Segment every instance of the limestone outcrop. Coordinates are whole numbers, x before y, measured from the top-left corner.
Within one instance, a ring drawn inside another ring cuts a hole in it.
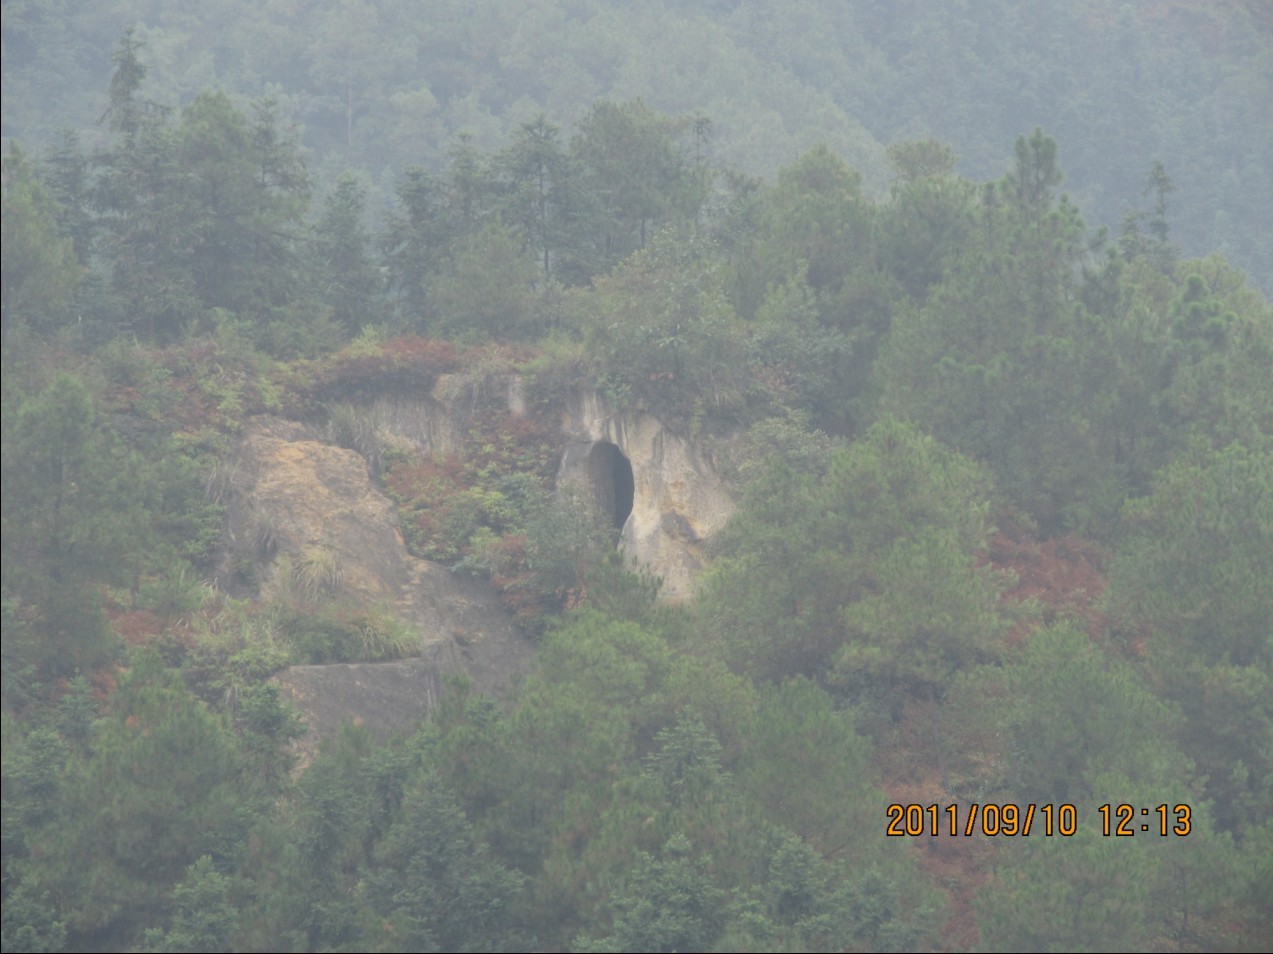
[[[705,544],[724,526],[735,506],[718,474],[714,462],[701,446],[674,433],[655,417],[640,411],[613,411],[593,391],[578,394],[563,414],[563,430],[566,440],[558,482],[575,481],[589,488],[593,499],[604,514],[611,515],[629,561],[663,578],[662,596],[675,601],[691,597],[696,580],[705,560]]]
[[[498,692],[530,665],[534,650],[519,633],[487,585],[457,577],[445,568],[407,553],[394,506],[372,482],[365,460],[355,452],[322,442],[315,428],[263,415],[249,422],[231,476],[228,564],[250,561],[256,568],[262,597],[294,596],[300,579],[329,597],[385,606],[420,634],[421,658],[395,662],[327,667],[295,667],[281,678],[315,728],[349,717],[381,729],[405,728],[428,707],[444,674],[466,674],[480,691]],[[352,693],[333,688],[332,679],[353,680],[368,690]],[[321,716],[335,699],[347,699],[333,715]]]
[[[329,588],[366,600],[396,602],[404,598],[404,589],[412,571],[392,503],[371,484],[364,459],[354,452],[322,442],[313,428],[265,415],[251,420],[241,441],[234,476],[234,503],[231,511],[229,532],[234,551],[257,559],[261,594],[266,599],[281,596],[293,583],[288,577],[303,561],[326,566]]]
[[[582,486],[619,534],[619,543],[630,562],[663,578],[662,596],[675,602],[690,597],[705,560],[705,545],[727,521],[735,506],[710,456],[699,443],[680,436],[650,414],[637,410],[615,410],[594,391],[579,391],[560,408],[562,453],[557,485],[572,481]],[[444,453],[462,449],[466,418],[475,400],[471,387],[464,386],[453,376],[442,376],[429,395],[384,395],[360,409],[386,440],[425,453]],[[527,413],[521,378],[502,374],[482,383],[486,392],[504,402],[512,415]]]
[[[337,598],[387,608],[420,634],[420,657],[388,663],[294,667],[278,678],[321,737],[349,717],[382,732],[411,726],[433,703],[445,674],[466,674],[480,691],[498,692],[532,664],[533,651],[486,584],[457,577],[442,566],[410,556],[404,544],[395,507],[376,485],[363,456],[329,442],[318,427],[262,415],[248,423],[229,480],[228,546],[222,575],[227,589],[247,589],[266,598],[296,598],[299,586],[322,598]],[[726,523],[734,506],[708,453],[645,412],[610,409],[594,392],[580,392],[561,409],[561,458],[557,485],[577,484],[610,520],[629,562],[663,578],[663,598],[680,601],[692,595],[709,540]],[[461,449],[472,396],[444,377],[429,395],[385,395],[353,410],[385,441],[429,454]],[[494,383],[511,414],[526,413],[520,380],[514,376]],[[243,566],[251,566],[252,583],[244,581]]]

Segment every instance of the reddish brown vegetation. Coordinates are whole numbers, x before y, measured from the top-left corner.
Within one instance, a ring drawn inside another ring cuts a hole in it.
[[[207,429],[224,432],[236,429],[244,417],[273,409],[272,387],[258,367],[256,358],[227,350],[214,341],[205,339],[162,348],[138,348],[122,355],[105,370],[114,385],[106,393],[107,408],[144,421],[159,424],[170,431],[192,433]]]
[[[374,345],[356,342],[318,361],[295,365],[285,383],[288,393],[286,400],[287,411],[295,416],[308,417],[317,411],[323,404],[356,398],[367,398],[392,391],[403,394],[428,393],[440,375],[455,370],[460,362],[455,346],[449,342],[413,337],[399,337]]]
[[[491,548],[490,558],[492,565],[491,583],[497,591],[502,604],[520,626],[533,630],[547,614],[559,608],[566,598],[564,594],[544,594],[535,585],[535,574],[529,569],[528,540],[525,535],[511,534],[503,537]]]
[[[935,766],[921,778],[906,782],[885,782],[890,803],[901,805],[938,806],[939,833],[934,837],[927,828],[925,834],[900,840],[912,842],[920,849],[919,863],[929,882],[947,892],[949,905],[945,923],[941,932],[942,943],[938,950],[970,950],[980,940],[974,903],[977,894],[990,877],[994,862],[995,840],[979,833],[969,837],[961,833],[952,836],[949,831],[949,817],[945,811],[947,805],[958,804],[957,820],[961,826],[968,815],[968,804],[953,797],[943,787]],[[929,715],[917,707],[906,720],[918,733],[918,722],[928,723]],[[915,751],[931,751],[931,738],[914,738]],[[881,831],[887,826],[888,818],[881,817]],[[925,812],[925,825],[931,824],[931,817]]]
[[[318,388],[343,395],[406,389],[431,388],[439,375],[454,370],[458,364],[457,349],[449,342],[411,337],[402,337],[386,341],[374,352],[356,345],[345,348],[319,363],[315,383]]]
[[[144,609],[116,610],[108,610],[107,614],[113,629],[128,646],[136,646],[150,643],[164,633],[165,623],[162,617],[153,611]]]
[[[1094,637],[1106,630],[1106,620],[1097,608],[1107,582],[1103,572],[1104,556],[1097,544],[1074,534],[1040,541],[1018,523],[1010,519],[1001,521],[1003,527],[991,538],[987,561],[998,569],[1012,572],[1018,582],[1004,594],[1004,599],[1018,603],[1033,599],[1043,610],[1042,623],[1046,625],[1065,619],[1077,621]],[[1029,624],[1022,624],[1012,630],[1007,638],[1010,645],[1019,644],[1032,628]]]
[[[948,917],[941,931],[942,950],[965,951],[973,949],[980,939],[980,935],[974,903],[978,893],[991,876],[998,841],[983,835],[968,837],[957,835],[953,837],[946,833],[937,837],[925,836],[921,843],[925,849],[920,860],[920,866],[932,883],[941,886],[949,895]],[[968,806],[961,803],[959,817],[965,816]]]
[[[428,459],[420,457],[391,465],[384,479],[402,514],[404,539],[415,555],[451,564],[474,556],[473,535],[480,529],[488,530],[495,538],[485,537],[481,558],[502,601],[520,624],[530,627],[557,606],[547,606],[555,600],[538,591],[534,584],[535,575],[529,570],[528,545],[523,526],[527,506],[535,506],[507,484],[518,475],[531,478],[532,485],[548,493],[558,464],[559,424],[539,408],[526,415],[512,415],[504,408],[502,395],[486,394],[479,389],[460,451]]]

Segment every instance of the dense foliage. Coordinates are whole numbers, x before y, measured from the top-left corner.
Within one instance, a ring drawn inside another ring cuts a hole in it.
[[[625,4],[602,0],[432,0],[426,12],[409,0],[325,0],[319,3],[210,1],[193,10],[148,0],[106,0],[92,4],[4,0],[4,136],[55,150],[62,129],[88,129],[105,112],[112,53],[121,29],[134,25],[150,66],[141,94],[174,111],[211,86],[249,100],[272,95],[287,126],[303,127],[305,144],[319,159],[317,174],[330,185],[349,167],[369,170],[371,192],[390,199],[393,179],[411,163],[436,171],[445,168],[459,132],[486,154],[506,148],[521,125],[542,111],[551,125],[574,127],[594,144],[577,154],[590,175],[622,188],[603,200],[610,262],[634,246],[648,220],[687,206],[699,184],[650,133],[665,123],[692,142],[688,164],[707,156],[732,167],[770,176],[821,141],[848,159],[878,196],[891,180],[886,150],[901,140],[932,137],[952,145],[962,173],[980,179],[995,175],[1011,157],[1013,137],[1041,122],[1063,142],[1076,198],[1087,214],[1117,223],[1126,215],[1148,228],[1159,202],[1142,198],[1145,169],[1158,158],[1179,188],[1168,198],[1176,238],[1190,257],[1220,249],[1269,291],[1273,250],[1264,224],[1273,217],[1268,48],[1273,28],[1263,0],[1152,0],[1130,4],[1083,0],[1058,9],[998,0],[962,4],[803,1],[782,6],[751,0]],[[632,103],[641,98],[649,109],[683,118],[665,120]],[[615,166],[637,160],[640,173]]]
[[[152,64],[170,79],[193,40],[171,21],[126,33],[117,48],[96,143],[3,158],[3,933],[5,950],[555,950],[1266,949],[1273,940],[1273,634],[1267,563],[1273,548],[1273,306],[1221,255],[1187,258],[1171,215],[1195,182],[1138,151],[1148,208],[1094,234],[1062,191],[1062,146],[1039,128],[1019,136],[1001,178],[961,178],[950,146],[924,138],[873,154],[861,126],[782,161],[769,182],[720,168],[709,146],[736,113],[664,115],[642,100],[586,102],[569,130],[475,79],[483,57],[542,87],[533,60],[553,29],[568,38],[545,96],[563,110],[603,61],[636,71],[616,24],[651,25],[601,5],[576,18],[545,2],[523,18],[515,51],[481,31],[498,4],[438,17],[425,81],[400,89],[417,55],[402,9],[351,2],[304,8],[313,45],[300,53],[270,24],[270,2],[244,20],[214,4],[225,48],[201,61],[245,87],[272,60],[298,92],[248,104],[182,74],[183,103],[155,102]],[[538,671],[499,702],[456,682],[417,731],[387,741],[351,724],[301,768],[291,746],[302,730],[270,676],[289,664],[395,658],[420,644],[391,608],[347,600],[339,566],[319,547],[283,557],[267,520],[244,542],[225,539],[237,436],[261,412],[294,418],[359,454],[397,505],[411,551],[491,582],[538,651]],[[584,390],[712,445],[740,500],[690,604],[659,604],[658,582],[625,568],[606,521],[554,486],[559,402]],[[801,5],[791,24],[745,2],[687,18],[700,41],[769,35],[769,55],[847,102],[856,75],[813,40],[856,37],[896,82],[880,103],[911,93],[947,106],[935,64],[908,51],[946,15],[920,4],[902,34],[892,5]],[[887,837],[888,804],[1076,806],[1076,835]],[[469,411],[458,451],[426,456],[395,444],[374,411],[376,398],[440,388]],[[102,30],[88,9],[6,4],[6,81],[48,82],[32,51]],[[1150,4],[1114,23],[1120,69],[1148,65],[1143,38],[1187,15],[1171,4]],[[1103,804],[1188,813],[1188,835],[1103,833]],[[1260,13],[1236,3],[1197,13],[1241,67],[1226,83],[1257,82],[1236,31]],[[741,71],[703,67],[708,107],[741,97]],[[1085,36],[1109,11],[1085,3],[1059,15],[1056,37]],[[306,108],[311,142],[346,158],[312,163],[284,116]],[[262,599],[257,571],[289,559],[283,591]],[[1028,9],[987,4],[969,15],[1027,22]],[[511,374],[525,382],[526,414],[506,411]],[[419,165],[366,155],[379,136]],[[651,103],[665,101],[657,68],[644,65]],[[1085,196],[1100,215],[1110,204],[1105,185]],[[695,52],[719,66],[726,54],[704,41]],[[463,117],[477,137],[442,135]]]

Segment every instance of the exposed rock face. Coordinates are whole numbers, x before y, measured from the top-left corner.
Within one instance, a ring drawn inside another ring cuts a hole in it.
[[[380,395],[364,409],[387,442],[411,448],[424,454],[441,454],[461,449],[467,419],[478,399],[471,382],[462,381],[455,375],[441,375],[430,394],[406,395]],[[527,413],[525,392],[521,377],[516,375],[500,375],[486,385],[499,391],[510,414],[521,416]]]
[[[375,487],[362,456],[324,441],[317,428],[264,415],[253,420],[241,441],[238,465],[233,469],[227,571],[235,560],[249,560],[258,570],[261,595],[272,599],[296,592],[298,577],[355,601],[386,606],[420,632],[421,657],[390,663],[293,667],[277,679],[291,694],[318,737],[334,732],[345,719],[354,719],[379,732],[409,728],[433,705],[445,674],[466,674],[480,691],[498,692],[531,665],[533,651],[486,585],[458,578],[437,564],[415,558],[406,551],[394,505]],[[630,561],[664,578],[663,597],[677,601],[691,596],[707,543],[731,515],[734,507],[708,455],[646,413],[610,411],[594,392],[577,394],[562,413],[562,459],[557,480],[580,482],[611,522]],[[435,454],[459,449],[473,396],[443,378],[428,396],[383,396],[362,408],[385,440]],[[525,402],[519,378],[502,381],[510,414],[525,414]]]
[[[567,410],[562,424],[568,440],[558,479],[579,481],[591,489],[592,496],[603,513],[612,514],[621,530],[620,542],[630,561],[664,578],[663,595],[675,601],[690,597],[704,560],[704,546],[730,517],[735,507],[709,457],[697,445],[673,433],[655,418],[642,412],[612,412],[594,392],[579,394]]]
[[[471,679],[478,690],[493,693],[509,688],[510,675],[529,669],[529,654],[524,642],[510,647],[474,630],[476,641],[461,636],[448,640],[426,641],[421,656],[389,662],[291,666],[273,678],[297,708],[310,731],[299,743],[302,764],[309,763],[323,739],[335,737],[346,720],[365,727],[381,738],[415,728],[440,699],[447,676],[464,675]]]
[[[231,479],[235,492],[229,520],[232,549],[261,566],[261,593],[268,598],[286,593],[303,564],[323,573],[323,584],[343,597],[388,606],[420,633],[422,658],[389,663],[325,667],[295,667],[279,681],[291,689],[314,728],[352,718],[380,729],[408,726],[424,712],[444,674],[468,674],[480,691],[497,692],[530,664],[533,649],[517,631],[488,586],[457,578],[442,566],[412,557],[405,549],[394,505],[372,484],[364,459],[354,452],[321,442],[310,427],[270,417],[259,417],[250,424],[240,446],[239,462]],[[331,680],[352,681],[367,691],[349,692],[336,688]]]
[[[231,534],[236,543],[252,546],[264,561],[261,594],[266,599],[282,595],[291,584],[285,575],[297,561],[324,559],[339,576],[339,589],[358,598],[391,602],[408,599],[406,586],[412,571],[391,502],[372,486],[364,460],[354,452],[320,442],[309,427],[275,418],[259,417],[250,424],[240,446],[240,464],[235,476],[237,502],[231,517]]]
[[[445,404],[430,395],[403,397],[390,395],[377,398],[370,408],[371,418],[377,425],[383,437],[390,442],[413,448],[422,453],[445,453],[459,447],[461,430],[460,422]]]
[[[298,709],[309,731],[297,744],[302,766],[311,762],[322,740],[335,737],[346,720],[365,727],[380,738],[411,729],[421,721],[436,703],[442,689],[442,669],[428,653],[420,657],[387,663],[369,663],[293,666],[275,676],[274,680]]]
[[[729,518],[735,506],[709,457],[699,445],[672,432],[653,416],[639,411],[615,412],[594,392],[579,392],[562,411],[562,458],[557,482],[576,481],[584,485],[601,512],[611,517],[629,561],[664,578],[663,598],[682,601],[693,594],[695,581],[704,562],[704,546]],[[441,377],[430,395],[381,397],[365,408],[387,441],[406,445],[425,453],[443,453],[460,449],[474,394],[449,376]],[[521,378],[511,374],[486,383],[487,389],[499,389],[511,414],[525,414],[526,408]]]

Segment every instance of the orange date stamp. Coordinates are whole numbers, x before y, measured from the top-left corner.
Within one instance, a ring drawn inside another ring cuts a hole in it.
[[[1068,837],[1076,835],[1079,828],[1078,808],[1072,803],[971,803],[963,805],[956,803],[944,804],[893,803],[887,806],[886,835],[892,837],[948,836],[952,837],[1036,835]],[[1192,808],[1184,803],[1143,806],[1106,803],[1097,808],[1100,834],[1106,837],[1132,837],[1136,835],[1187,836],[1192,832]]]
[[[947,836],[1027,836],[1037,833],[1046,836],[1073,836],[1078,831],[1078,813],[1075,805],[1068,803],[1050,804],[980,803],[975,802],[965,805],[954,804],[890,804],[887,809],[888,821],[885,834],[892,837]]]

